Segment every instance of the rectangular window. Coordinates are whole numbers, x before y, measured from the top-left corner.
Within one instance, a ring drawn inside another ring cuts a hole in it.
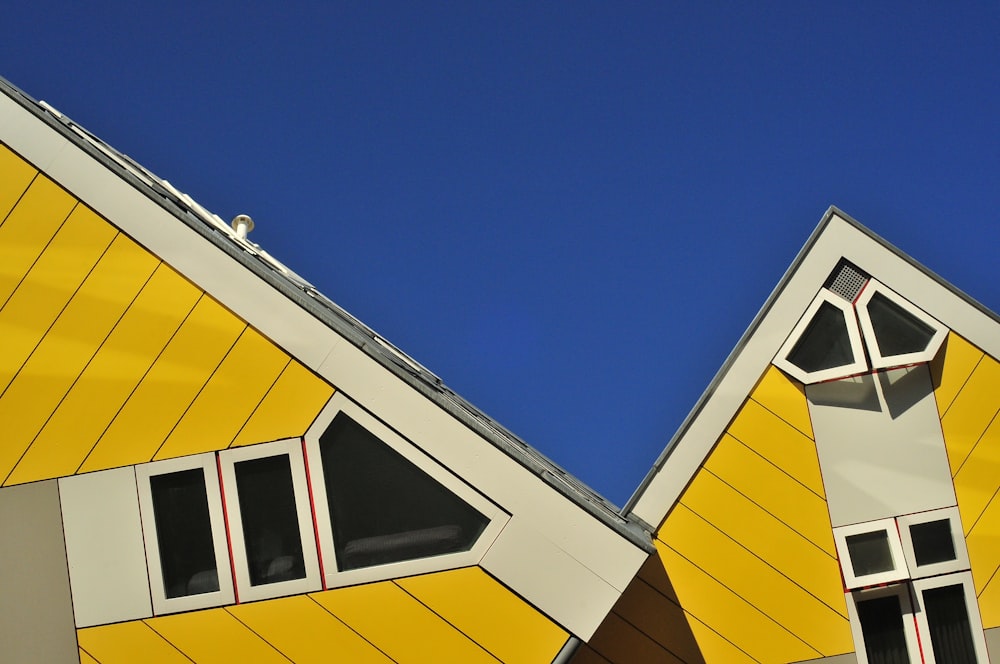
[[[906,579],[909,575],[895,519],[891,518],[836,528],[833,533],[846,585],[850,589],[857,589]]]
[[[230,449],[220,452],[219,456],[232,542],[233,561],[239,600],[255,600],[313,591],[322,588],[301,441],[295,438],[271,443]]]
[[[930,641],[930,647],[924,645],[925,663],[930,664],[969,664],[984,663],[988,661],[985,640],[972,579],[970,571],[918,580],[913,583],[915,613],[923,643]]]
[[[215,455],[210,453],[136,466],[140,505],[154,613],[162,614],[208,607],[233,602],[233,589]]]
[[[898,518],[899,530],[907,562],[912,578],[917,578],[950,573],[970,568],[958,507],[942,509],[907,515]]]

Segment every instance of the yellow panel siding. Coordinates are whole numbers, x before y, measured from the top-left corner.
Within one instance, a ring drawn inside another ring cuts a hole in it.
[[[750,398],[744,405],[728,428],[727,432],[821,497],[825,497],[822,478],[815,444],[813,440]]]
[[[0,224],[0,307],[8,299],[22,278],[42,253],[48,243],[75,206],[75,201],[54,183],[43,176],[38,176],[13,209]]]
[[[5,390],[55,320],[111,243],[117,232],[85,208],[78,207],[70,216],[43,253],[23,277],[16,289],[0,310],[0,337],[4,340],[0,352],[0,394]],[[3,241],[0,237],[0,249]]]
[[[358,633],[400,664],[438,664],[442,662],[460,662],[467,664],[478,662],[498,662],[496,658],[392,582],[384,582],[312,594],[314,599]]]
[[[994,498],[1000,488],[1000,418],[995,418],[979,440],[954,478],[955,489],[964,529],[967,534],[980,517],[990,500]]]
[[[982,622],[985,629],[1000,627],[1000,574],[993,577],[979,596],[979,606]]]
[[[210,297],[203,296],[134,391],[82,465],[79,472],[84,472],[150,461],[158,449],[227,354],[246,327],[244,323]],[[224,448],[228,441],[220,441],[215,449]]]
[[[584,644],[575,652],[571,660],[572,664],[611,664],[607,659],[599,654],[586,644]]]
[[[698,474],[682,496],[681,502],[765,562],[845,618],[847,614],[839,563],[835,557],[824,551],[703,468]]]
[[[157,460],[222,449],[229,446],[290,360],[289,356],[253,329],[248,326],[154,456]]]
[[[690,664],[678,658],[635,627],[614,613],[610,613],[589,642],[591,648],[614,664],[631,664],[635,662],[646,664]]]
[[[422,603],[506,664],[527,664],[552,661],[568,638],[567,633],[478,567],[471,567],[399,580],[395,582]]]
[[[173,270],[161,264],[98,351],[30,447],[9,480],[16,483],[67,475],[75,473],[91,449],[199,298],[199,291]]]
[[[971,528],[966,540],[974,582],[977,594],[981,593],[990,579],[994,577],[1000,564],[1000,491],[987,506],[983,513]]]
[[[154,270],[157,261],[125,236],[119,234],[35,350],[0,401],[0,420],[11,423],[6,437],[9,449],[22,452],[27,448]],[[7,479],[5,485],[20,480]]]
[[[807,660],[819,657],[820,653],[806,644],[786,629],[662,542],[657,539],[656,544],[668,574],[686,611],[724,638],[759,662],[775,664]],[[727,660],[718,662],[707,660],[710,664],[728,664]]]
[[[698,664],[704,661],[697,643],[691,633],[687,618],[679,605],[667,597],[641,578],[636,578],[631,582],[614,607],[612,614],[628,623],[653,640],[677,659],[688,664]],[[662,565],[654,554],[651,558],[660,569],[660,576],[666,579]],[[606,628],[604,623],[597,632],[599,633]]]
[[[693,617],[689,617],[692,632],[700,646],[705,662],[723,664],[751,664],[757,661]]]
[[[389,664],[392,660],[352,630],[312,599],[306,596],[296,596],[286,598],[232,606],[227,609],[230,613],[296,664],[324,664],[331,661],[348,662],[352,664]]]
[[[931,364],[932,381],[935,386],[935,398],[940,416],[945,414],[983,356],[983,352],[955,333],[949,333],[944,345],[939,351],[935,359]]]
[[[667,519],[659,537],[678,553],[696,564],[699,568],[778,623],[823,655],[839,654],[853,650],[849,624],[846,618],[839,614],[755,556],[735,541],[684,506],[679,504]],[[714,627],[715,623],[706,616],[698,616]],[[681,596],[683,603],[687,597]]]
[[[0,145],[0,225],[29,185],[37,172],[34,168],[5,146]]]
[[[836,555],[826,503],[824,499],[753,451],[732,437],[724,434],[704,466],[722,480],[831,555]]]
[[[152,618],[145,621],[149,626],[191,660],[200,664],[230,664],[234,662],[243,662],[257,664],[275,663],[286,664],[290,661],[271,645],[225,610],[215,609]]]
[[[802,384],[790,378],[774,366],[770,366],[753,391],[751,396],[754,400],[810,438],[814,438],[807,402]]]
[[[975,369],[942,418],[942,427],[950,464],[953,475],[958,472],[970,452],[1000,409],[1000,363],[985,355]]]
[[[133,664],[140,660],[145,664],[189,664],[189,660],[172,645],[142,621],[132,621],[78,630],[77,638],[81,648],[102,664]]]
[[[287,366],[243,427],[231,445],[236,446],[302,436],[333,393],[333,388],[296,361],[292,361]]]
[[[79,649],[80,664],[101,664],[99,662],[82,649]]]

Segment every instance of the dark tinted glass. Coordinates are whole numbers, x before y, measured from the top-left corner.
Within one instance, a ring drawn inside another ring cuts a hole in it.
[[[287,454],[236,462],[234,467],[251,585],[261,585],[306,577],[289,456]]]
[[[909,529],[916,563],[920,566],[955,560],[956,556],[949,519],[941,520],[911,525]]]
[[[172,598],[218,591],[219,585],[204,473],[200,468],[152,476],[149,479],[164,589],[166,598]]]
[[[336,417],[320,440],[322,462],[331,517],[338,567],[346,570],[437,555],[470,549],[489,521],[485,517],[342,412]]]
[[[903,619],[898,597],[894,595],[857,602],[858,617],[864,637],[866,653],[870,664],[910,664],[906,643]]]
[[[846,541],[854,573],[856,577],[894,570],[887,532],[882,530],[872,532],[847,536]]]
[[[965,600],[964,591],[962,585],[955,585],[923,590],[923,597],[926,616],[929,626],[935,661],[953,664],[975,664],[977,660],[975,654],[971,627]]]
[[[885,357],[917,352],[925,350],[934,334],[935,330],[880,293],[876,293],[871,299],[867,307],[881,355]]]
[[[828,302],[823,302],[787,358],[794,365],[807,372],[814,372],[854,363],[853,352],[851,348],[847,325],[843,311]]]

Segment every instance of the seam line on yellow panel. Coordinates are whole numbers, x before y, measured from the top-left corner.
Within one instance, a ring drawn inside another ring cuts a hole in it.
[[[799,588],[824,606],[828,608],[839,618],[846,620],[846,618],[821,598],[817,596],[780,570],[742,544],[740,541],[731,536],[723,530],[689,506],[685,505],[688,510],[698,518],[723,535],[749,554],[773,570],[792,584]]]
[[[151,625],[146,620],[142,620],[143,624],[161,639],[182,656],[193,664],[196,664],[194,660],[176,645],[159,632]]]
[[[617,617],[621,622],[635,630],[638,634],[647,639],[657,648],[668,654],[675,660],[681,664],[690,664],[671,651],[665,646],[616,612],[612,610],[600,625],[603,626],[607,621],[608,617],[613,616]],[[616,658],[612,658],[611,653],[606,654],[598,650],[595,646],[591,645],[591,648],[596,652],[615,664],[629,664],[622,662]],[[633,636],[631,640],[635,640]]]
[[[183,420],[214,376],[218,370],[246,332],[249,326],[245,325],[243,329],[230,346],[209,375],[190,402],[185,408],[183,412],[164,437],[149,459],[155,459],[158,453],[177,427]]]
[[[670,545],[665,543],[672,551],[700,571],[735,597],[788,634],[808,648],[812,650],[816,653],[816,657],[823,657],[822,653],[810,644],[752,603],[743,597],[730,587],[701,567]],[[697,617],[694,613],[689,612],[692,616]],[[699,622],[705,623],[699,619]]]
[[[695,621],[705,629],[713,633],[721,640],[729,644],[735,649],[741,652],[750,660],[758,664],[762,664],[761,661],[749,654],[745,650],[717,631],[712,627],[699,619],[691,613],[684,609],[682,609],[684,615]],[[701,646],[699,644],[699,651],[701,650]]]
[[[113,333],[151,279],[156,270],[154,268],[125,308],[115,321],[106,334],[97,345],[84,365],[48,415],[45,420],[19,458],[17,462],[4,479],[4,484],[15,471],[39,436],[54,416],[67,397],[87,370],[106,342]]]
[[[769,459],[755,450],[749,445],[727,430],[726,434],[730,436],[748,450],[755,455],[811,493],[825,502],[826,498],[815,491],[777,465]]]
[[[944,418],[959,399],[960,399],[963,392],[969,381],[985,358],[987,356],[983,352],[976,363],[966,376],[961,385],[955,394],[945,411],[941,413],[939,419],[943,422]]]
[[[987,502],[983,509],[976,519],[970,526],[966,534],[965,535],[967,540],[976,526],[982,518],[983,515],[987,512],[994,501],[998,501],[998,497],[1000,497],[1000,488],[998,488]],[[1000,502],[998,502],[997,509],[1000,509]]]
[[[31,187],[39,176],[41,172],[36,169],[35,175],[31,179],[25,188],[18,197],[8,212],[0,222],[0,227],[2,227],[9,217],[17,208],[19,204],[20,204],[26,193]]]
[[[13,288],[8,296],[0,305],[0,312],[4,309],[10,300],[17,293],[24,281],[34,268],[43,255],[45,254],[51,244],[58,235],[64,226],[66,222],[80,204],[77,201],[71,208],[55,230],[42,249],[32,262],[32,263],[21,277],[14,289]],[[98,263],[105,253],[102,252],[101,257],[98,258]],[[85,281],[90,272],[89,270],[83,281]],[[113,241],[117,234],[110,239]],[[104,251],[107,252],[107,246]],[[93,265],[90,270],[93,271]],[[60,309],[60,314],[63,312]],[[78,285],[77,290],[80,289]],[[108,248],[110,245],[109,241]]]
[[[226,613],[238,622],[244,627],[281,655],[285,659],[294,664],[294,661],[276,646],[241,620],[236,615],[229,611],[229,607],[223,607]]]
[[[374,649],[383,654],[386,658],[395,663],[398,664],[397,660],[394,659],[388,654],[342,619],[313,597],[312,594],[305,595],[318,606],[343,625],[349,630],[374,648]]]
[[[612,610],[612,613],[617,616],[620,620],[628,625],[647,638],[659,647],[684,664],[689,664],[686,660],[641,628],[630,621],[621,614],[616,611]]]
[[[803,431],[792,423],[773,410],[769,408],[764,404],[751,396],[749,399],[773,415],[799,433],[805,436],[815,443],[815,435],[812,429],[811,416],[808,412],[808,407],[807,410],[807,416],[809,419],[810,432],[808,433]]]
[[[81,468],[84,466],[94,450],[117,419],[121,412],[126,406],[148,375],[153,369],[158,361],[190,316],[198,304],[205,295],[201,294],[173,332],[150,364],[143,373],[136,384],[131,390],[103,430],[75,470],[73,474],[79,473]],[[167,265],[161,262],[157,270]]]
[[[707,468],[702,467],[701,471],[709,473],[714,477],[737,493],[745,498],[761,510],[775,519],[788,528],[797,535],[826,555],[832,559],[837,561],[837,558],[824,549],[818,544],[789,524],[778,516],[771,512],[722,478]],[[683,496],[679,502],[689,508],[684,501]]]
[[[233,444],[239,437],[241,433],[246,427],[272,390],[273,390],[278,381],[294,360],[290,355],[288,361],[276,375],[273,381],[237,431],[227,446],[227,448],[231,448]],[[259,442],[270,442],[268,441],[256,441]],[[304,432],[298,436],[304,435]]]
[[[81,651],[85,653],[92,659],[99,664],[101,664],[100,660],[94,656],[91,652],[87,651],[84,647],[80,645],[78,640],[77,639],[78,649]]]
[[[496,655],[468,634],[452,623],[443,616],[409,592],[393,579],[393,584],[434,615],[450,626],[455,630],[484,651],[491,657],[502,664],[502,660]]]
[[[994,413],[989,422],[984,429],[982,434],[978,437],[966,455],[959,464],[953,475],[953,479],[957,476],[980,443],[993,424],[997,419],[998,414],[1000,414],[1000,409]]]

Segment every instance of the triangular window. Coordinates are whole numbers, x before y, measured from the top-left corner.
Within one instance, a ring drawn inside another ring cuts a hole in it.
[[[874,279],[868,283],[857,302],[858,316],[869,352],[873,368],[885,368],[932,360],[946,335],[947,329],[915,306]]]
[[[342,394],[335,394],[306,436],[306,448],[326,587],[333,587],[477,564],[506,522],[508,515],[417,447]]]
[[[779,352],[775,364],[801,382],[809,384],[865,371],[867,368],[856,318],[850,304],[825,289],[813,301]]]
[[[488,523],[488,519],[344,413],[339,413],[320,438],[320,448],[338,569],[347,570],[469,550]]]

